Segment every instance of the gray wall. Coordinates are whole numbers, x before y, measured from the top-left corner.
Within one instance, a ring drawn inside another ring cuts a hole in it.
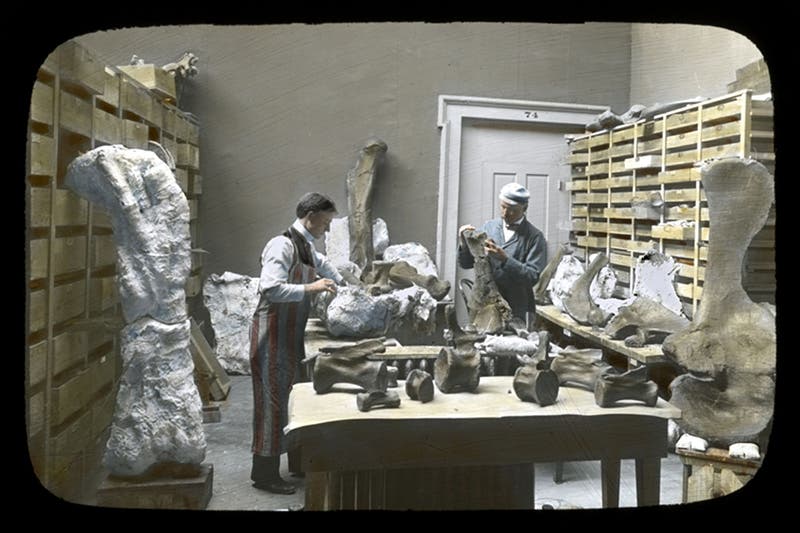
[[[244,26],[198,26],[124,29],[81,36],[78,40],[112,64],[126,64],[133,53],[158,65],[175,59],[186,49],[199,55],[200,74],[191,80],[180,106],[201,118],[200,158],[204,192],[199,205],[199,244],[210,252],[204,273],[228,271],[258,276],[258,256],[266,240],[289,225],[298,196],[309,189],[329,192],[346,215],[345,178],[364,140],[373,134],[387,142],[389,149],[375,188],[373,215],[386,219],[393,244],[416,240],[435,253],[440,130],[436,127],[437,95],[451,94],[605,105],[621,110],[629,103],[630,24],[412,23]]]
[[[736,70],[762,57],[756,45],[745,36],[725,28],[708,25],[668,24],[651,24],[633,23],[631,27],[630,103],[650,104],[661,103],[698,96],[711,97],[727,94],[727,84],[736,80]],[[620,113],[626,110],[611,107]]]

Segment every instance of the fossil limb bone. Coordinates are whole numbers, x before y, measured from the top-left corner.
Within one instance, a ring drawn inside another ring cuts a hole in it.
[[[346,183],[349,214],[348,220],[350,237],[350,260],[364,270],[374,259],[372,228],[372,202],[375,174],[380,161],[387,150],[387,144],[378,138],[370,138],[361,149],[356,164],[347,174]]]
[[[468,297],[467,306],[470,321],[479,333],[489,334],[502,332],[511,319],[511,309],[507,302],[501,295],[493,278],[489,259],[484,247],[487,237],[486,233],[467,229],[464,233],[464,238],[474,259],[475,282]]]
[[[766,221],[774,196],[772,176],[764,166],[753,160],[732,158],[708,162],[701,168],[702,184],[707,196],[711,232],[702,301],[692,321],[686,328],[667,337],[662,346],[666,356],[688,372],[672,380],[670,403],[681,409],[682,417],[677,422],[683,431],[707,439],[712,446],[723,447],[739,442],[763,442],[767,435],[773,413],[775,388],[776,338],[775,317],[768,307],[753,302],[742,287],[742,264],[750,242]]]

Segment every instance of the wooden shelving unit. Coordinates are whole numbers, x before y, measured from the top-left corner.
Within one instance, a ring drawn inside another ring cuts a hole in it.
[[[607,254],[618,278],[619,296],[626,296],[633,284],[634,268],[637,258],[652,247],[673,257],[680,265],[676,278],[676,288],[687,314],[692,317],[702,296],[708,245],[710,238],[708,209],[697,165],[706,159],[726,157],[754,158],[764,164],[774,175],[773,110],[771,101],[757,101],[749,90],[742,90],[668,112],[655,118],[573,138],[569,142],[568,162],[571,166],[571,243],[582,259],[601,251]],[[743,284],[753,300],[775,303],[775,261],[774,244],[775,216],[773,210],[765,226],[750,245],[745,264]],[[660,196],[666,206],[663,211],[642,209],[639,201],[645,201],[655,195]],[[685,221],[685,226],[670,225],[669,221]]]
[[[109,215],[67,189],[63,182],[67,166],[77,155],[104,144],[121,144],[133,148],[146,148],[149,140],[160,143],[172,152],[178,164],[176,176],[192,207],[192,243],[197,246],[197,202],[202,191],[199,170],[199,126],[195,120],[115,68],[104,65],[93,53],[71,40],[51,53],[39,70],[32,89],[27,160],[27,273],[26,416],[31,460],[38,477],[51,492],[70,501],[80,501],[100,463],[114,407],[120,364],[118,334],[122,320],[116,285],[116,254]],[[187,296],[198,295],[202,264],[193,260],[192,277],[187,285]]]

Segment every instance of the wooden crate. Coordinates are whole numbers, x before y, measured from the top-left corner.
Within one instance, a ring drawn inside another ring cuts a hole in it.
[[[103,93],[105,86],[105,66],[95,55],[75,41],[71,40],[59,46],[58,51],[59,74],[62,79],[80,85],[91,93],[98,94]]]
[[[87,137],[92,137],[92,106],[91,102],[80,98],[62,90],[60,93],[60,109],[59,124],[62,128]]]
[[[187,195],[189,191],[189,172],[184,168],[176,168],[174,172],[175,177],[178,184],[182,191]]]
[[[177,152],[176,165],[192,169],[199,169],[199,151],[197,147],[189,143],[183,143],[179,142],[177,145]]]
[[[86,332],[75,329],[70,329],[54,337],[53,342],[52,367],[52,372],[54,376],[58,376],[66,371],[82,365],[86,358],[88,351],[88,337]]]
[[[129,148],[147,149],[148,133],[148,126],[142,123],[126,119],[123,119],[123,144]]]
[[[48,354],[48,341],[42,341],[29,347],[28,354],[27,377],[27,387],[32,388],[44,382],[46,375],[46,366]]]
[[[134,114],[146,120],[151,120],[153,102],[147,90],[127,78],[124,75],[121,80],[120,97],[120,106],[123,110]]]
[[[29,173],[32,175],[55,176],[55,144],[53,138],[48,136],[31,133],[30,138],[30,150]]]
[[[122,140],[122,124],[119,118],[96,107],[93,111],[94,123],[94,137],[97,141],[108,144],[119,144]]]
[[[682,503],[689,503],[707,500],[731,494],[749,482],[761,466],[761,460],[748,460],[730,457],[726,450],[710,448],[705,452],[677,449],[676,453],[680,458],[683,464]]]
[[[118,108],[120,103],[120,79],[119,75],[108,67],[104,67],[104,88],[102,94],[96,96],[98,100],[114,108]]]
[[[54,95],[54,91],[53,87],[42,82],[36,81],[33,88],[31,99],[30,116],[30,120],[36,122],[48,125],[53,125]]]
[[[188,193],[192,195],[201,195],[203,191],[202,190],[202,176],[198,173],[192,172],[190,176],[189,185],[189,189]]]
[[[168,72],[157,66],[152,64],[146,64],[144,65],[126,65],[118,66],[117,68],[149,89],[161,98],[168,98],[174,101],[176,98],[175,79]]]
[[[88,220],[88,202],[70,190],[64,189],[56,189],[54,192],[54,221],[57,226],[63,226],[86,225]]]

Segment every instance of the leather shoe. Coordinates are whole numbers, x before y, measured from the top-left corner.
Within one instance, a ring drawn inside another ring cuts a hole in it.
[[[265,482],[255,482],[252,486],[260,490],[263,490],[271,493],[288,495],[296,493],[296,488],[292,485],[282,480],[275,480],[277,481]]]

